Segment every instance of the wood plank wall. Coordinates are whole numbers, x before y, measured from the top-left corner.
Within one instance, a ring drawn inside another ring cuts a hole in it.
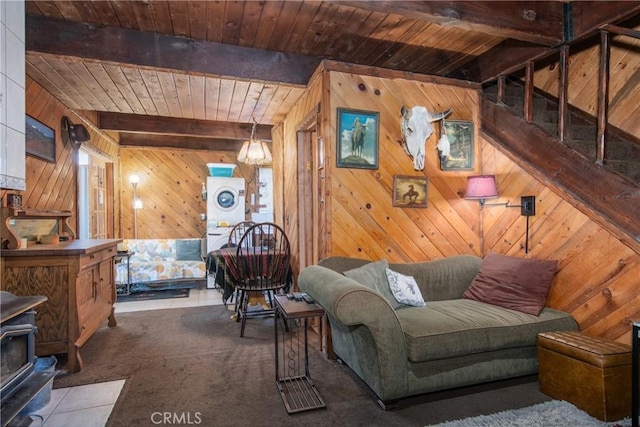
[[[206,162],[236,163],[236,153],[198,150],[150,149],[119,148],[115,140],[118,136],[103,132],[94,127],[95,112],[70,110],[32,79],[27,76],[26,97],[26,112],[56,131],[56,163],[49,163],[26,155],[27,189],[23,195],[23,206],[34,209],[49,210],[69,210],[75,213],[69,223],[77,230],[76,209],[77,182],[75,168],[75,151],[69,146],[64,146],[60,137],[60,119],[65,115],[71,118],[74,123],[83,123],[89,131],[91,138],[89,142],[83,144],[89,151],[115,163],[114,201],[115,223],[114,237],[133,238],[133,221],[132,198],[132,189],[127,178],[135,172],[142,178],[138,190],[145,207],[138,212],[138,238],[170,238],[201,237],[205,232],[206,223],[199,218],[199,214],[206,211],[206,205],[201,199],[201,185],[208,173]],[[239,165],[233,176],[243,176],[247,181],[247,195],[255,191],[255,170],[251,166]],[[247,212],[256,210],[247,196]]]
[[[440,171],[436,145],[439,138],[440,124],[434,122],[434,132],[426,143],[426,162],[424,171],[414,171],[413,162],[400,145],[400,111],[403,104],[409,107],[421,105],[436,113],[452,107],[454,112],[447,119],[477,121],[478,105],[478,94],[476,90],[450,85],[414,81],[403,78],[383,78],[343,72],[330,72],[330,126],[326,140],[330,141],[331,153],[329,159],[332,195],[330,201],[331,230],[330,251],[333,255],[353,255],[369,259],[387,258],[391,262],[409,262],[467,253],[481,255],[478,206],[461,198],[465,188],[467,176],[480,172],[481,166],[477,160],[472,171]],[[380,112],[379,141],[379,168],[375,170],[336,168],[335,161],[336,124],[338,107]],[[394,208],[392,201],[394,179],[396,175],[425,177],[429,180],[427,208]],[[478,139],[478,127],[474,126],[474,141]]]
[[[331,255],[353,255],[370,259],[386,258],[393,262],[405,262],[439,258],[459,253],[482,255],[490,250],[525,257],[522,247],[525,221],[516,210],[497,207],[480,210],[478,203],[463,200],[466,176],[483,172],[497,174],[502,197],[516,203],[522,195],[537,195],[537,213],[531,220],[530,257],[558,259],[560,269],[549,299],[550,305],[573,313],[587,332],[624,342],[630,341],[630,318],[640,318],[640,254],[632,251],[564,200],[565,195],[553,193],[520,169],[475,131],[476,151],[475,170],[462,172],[444,172],[439,170],[436,157],[436,135],[427,141],[427,160],[425,172],[413,171],[411,160],[397,143],[400,136],[399,113],[401,105],[424,105],[436,111],[454,107],[451,119],[477,120],[478,100],[476,90],[409,80],[333,71],[315,79],[289,116],[274,132],[283,135],[277,145],[274,137],[276,221],[285,225],[297,246],[297,183],[295,139],[296,127],[320,102],[324,102],[322,121],[330,186],[327,208],[329,212],[329,250]],[[127,200],[132,200],[131,187],[126,180],[131,173],[136,173],[143,179],[138,188],[145,207],[139,213],[139,237],[201,237],[206,226],[198,217],[206,209],[199,197],[208,162],[235,162],[235,153],[206,151],[122,148],[116,174],[124,182],[116,182],[116,196],[122,194],[122,226],[119,237],[133,237],[132,210]],[[27,156],[27,188],[23,200],[25,206],[36,209],[75,210],[76,181],[73,172],[73,153],[70,147],[64,147],[59,137],[60,117],[74,114],[31,79],[27,79],[27,113],[57,130],[57,162],[52,164]],[[346,107],[380,112],[380,166],[377,171],[335,168],[336,107]],[[393,175],[421,175],[429,178],[429,200],[427,209],[405,209],[392,207]],[[100,152],[111,153],[113,143],[111,138],[88,127]],[[241,164],[235,174],[252,182],[253,168]]]
[[[427,160],[424,172],[413,171],[411,160],[399,146],[400,130],[399,113],[401,105],[424,105],[433,110],[455,109],[449,119],[478,120],[478,94],[475,89],[413,81],[396,77],[390,78],[345,72],[330,71],[322,89],[322,102],[331,104],[323,128],[331,184],[327,200],[330,220],[329,255],[355,256],[372,260],[386,258],[392,262],[408,262],[435,259],[457,254],[472,254],[483,256],[490,251],[516,256],[559,260],[559,269],[548,302],[550,306],[571,312],[586,332],[623,342],[630,343],[630,320],[640,318],[640,256],[574,207],[565,194],[556,194],[526,173],[504,154],[498,151],[475,127],[476,157],[474,171],[440,171],[436,156],[437,136],[432,136],[427,142]],[[335,167],[336,121],[337,106],[380,112],[380,162],[378,170],[345,169]],[[524,246],[526,221],[515,208],[487,207],[481,210],[478,202],[463,199],[467,176],[480,173],[496,174],[502,201],[519,204],[519,196],[536,195],[536,216],[530,218],[530,253],[525,255]],[[429,181],[428,207],[424,209],[392,207],[393,175],[426,176]],[[289,122],[293,123],[304,115],[301,110],[295,117],[286,117],[284,131],[285,148],[293,144]],[[293,189],[286,183],[284,197],[294,197]],[[293,176],[285,162],[284,181]],[[293,220],[294,216],[287,208],[287,213]]]
[[[122,147],[120,151],[121,169],[116,175],[120,180],[122,203],[122,226],[120,237],[127,238],[134,238],[133,197],[133,189],[129,182],[129,177],[136,173],[140,178],[137,193],[143,204],[143,208],[137,211],[138,238],[202,238],[206,231],[206,221],[200,220],[200,213],[206,213],[206,203],[201,198],[201,188],[208,175],[207,163],[237,163],[235,152],[180,149],[145,149]],[[256,168],[240,163],[234,172],[234,177],[244,177],[247,184],[247,219],[250,219],[249,211],[256,211],[255,207],[250,206],[250,194],[255,193]]]
[[[298,182],[299,168],[297,150],[297,132],[302,122],[316,110],[321,98],[322,84],[322,69],[313,76],[305,93],[298,101],[281,125],[276,127],[273,132],[274,170],[275,213],[274,218],[275,222],[283,226],[290,242],[293,256],[292,266],[295,279],[299,272],[299,243],[298,227],[300,215],[308,215],[310,212],[299,212],[298,205]]]
[[[536,215],[530,218],[529,258],[559,260],[558,271],[547,302],[550,306],[573,314],[585,332],[627,343],[631,340],[631,320],[640,318],[640,255],[582,213],[565,199],[566,195],[555,193],[525,172],[506,155],[483,139],[481,143],[481,159],[484,169],[496,175],[501,200],[519,204],[520,195],[536,195]],[[501,207],[486,207],[482,210],[483,244],[486,252],[491,251],[516,256],[524,256],[523,248],[526,219],[519,215],[519,210]]]
[[[55,130],[56,144],[56,163],[50,163],[31,156],[26,156],[26,189],[23,195],[23,207],[40,210],[68,210],[74,213],[69,223],[77,231],[76,209],[77,183],[75,167],[76,153],[70,145],[64,145],[61,138],[60,123],[62,117],[66,115],[75,123],[81,123],[85,124],[90,134],[91,140],[83,145],[117,163],[117,144],[108,136],[102,133],[92,125],[91,117],[79,114],[69,109],[35,81],[27,75],[25,92],[26,106],[26,113]]]

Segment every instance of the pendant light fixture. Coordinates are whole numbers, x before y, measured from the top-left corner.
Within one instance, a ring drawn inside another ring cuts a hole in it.
[[[268,144],[261,140],[255,138],[255,134],[257,123],[254,118],[254,123],[252,128],[250,140],[244,141],[244,142],[238,155],[237,160],[240,162],[251,165],[264,165],[272,163],[272,156]]]

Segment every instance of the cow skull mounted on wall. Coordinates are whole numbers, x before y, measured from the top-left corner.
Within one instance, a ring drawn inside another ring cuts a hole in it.
[[[414,169],[421,171],[424,169],[425,159],[425,150],[426,140],[430,137],[433,132],[432,122],[442,120],[452,112],[452,108],[442,112],[436,113],[429,112],[427,108],[422,106],[415,106],[410,109],[403,105],[401,109],[401,122],[402,144],[405,151],[409,156],[413,158]]]

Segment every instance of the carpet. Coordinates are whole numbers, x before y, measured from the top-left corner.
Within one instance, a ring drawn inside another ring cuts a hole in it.
[[[128,295],[117,295],[117,302],[119,303],[124,302],[139,301],[163,299],[178,298],[184,298],[189,297],[190,292],[190,288],[183,288],[179,289],[156,289],[139,291],[133,292]]]
[[[553,426],[600,427],[615,426],[624,427],[631,426],[631,418],[615,422],[603,422],[591,416],[568,402],[554,400],[525,408],[500,412],[495,414],[485,415],[437,424],[430,427],[530,427]]]
[[[317,336],[310,332],[309,357],[310,376],[328,408],[289,415],[275,385],[273,317],[248,318],[244,338],[240,338],[240,324],[230,319],[231,313],[223,306],[193,307],[121,313],[115,315],[118,325],[112,329],[103,324],[82,348],[83,368],[79,373],[59,375],[54,381],[54,389],[121,379],[127,379],[106,426],[110,427],[157,426],[157,413],[165,413],[183,420],[182,426],[197,418],[203,426],[337,426],[424,426],[447,421],[531,406],[551,399],[539,392],[535,376],[435,393],[404,399],[396,410],[384,411],[376,404],[373,393],[345,366],[335,361],[326,360],[319,351]],[[563,424],[574,424],[566,419]]]

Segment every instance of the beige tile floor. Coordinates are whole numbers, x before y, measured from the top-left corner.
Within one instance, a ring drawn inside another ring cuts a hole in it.
[[[124,385],[126,380],[114,381],[52,390],[49,404],[37,412],[30,427],[101,427],[105,426],[109,416]],[[217,305],[222,303],[221,293],[215,289],[192,289],[188,298],[181,298],[157,300],[124,302],[116,303],[115,308],[116,314],[125,312],[198,306]]]

